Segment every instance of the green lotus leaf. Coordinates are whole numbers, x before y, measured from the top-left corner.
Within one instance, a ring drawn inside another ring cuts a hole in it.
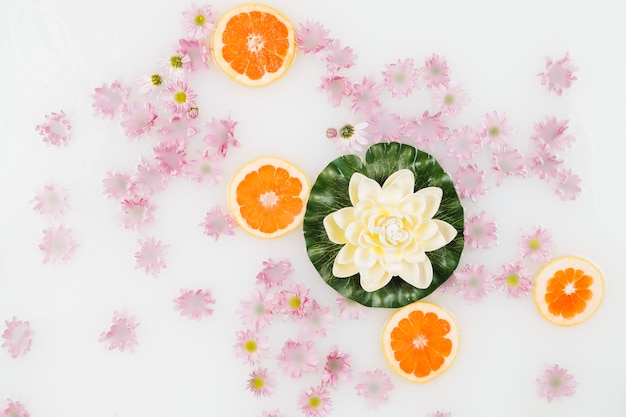
[[[427,296],[448,279],[457,267],[464,245],[463,229],[464,225],[464,211],[450,177],[444,171],[434,157],[411,146],[394,142],[375,144],[367,150],[364,162],[357,155],[345,155],[334,160],[324,168],[317,178],[311,190],[306,209],[303,226],[304,234],[308,256],[324,281],[342,295],[366,306],[394,308],[404,306]],[[415,179],[414,191],[431,186],[443,189],[443,197],[438,211],[433,218],[445,221],[457,229],[457,235],[450,243],[439,249],[427,253],[433,268],[433,280],[430,286],[423,289],[417,288],[407,283],[399,277],[394,277],[385,287],[369,293],[361,287],[359,273],[347,278],[336,278],[332,273],[334,260],[343,245],[333,243],[328,237],[322,221],[326,216],[342,208],[352,206],[349,196],[349,183],[353,174],[358,172],[378,182],[381,186],[388,177],[400,169],[409,169],[414,173]]]

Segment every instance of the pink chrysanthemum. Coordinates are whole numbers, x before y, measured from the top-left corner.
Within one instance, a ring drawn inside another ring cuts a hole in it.
[[[389,393],[395,387],[386,373],[379,369],[375,369],[374,371],[367,371],[359,373],[359,382],[355,387],[358,395],[364,397],[366,405],[370,408],[376,408],[381,403],[388,401]]]
[[[168,80],[174,83],[185,83],[190,74],[191,64],[191,57],[175,52],[159,61],[159,65],[163,71],[167,73]]]
[[[423,79],[427,87],[432,88],[441,85],[447,85],[450,81],[449,74],[449,70],[446,59],[435,54],[425,60],[425,65],[420,71],[422,80]]]
[[[321,385],[322,386],[312,387],[300,395],[298,399],[298,408],[308,417],[325,417],[332,409],[332,401],[329,393],[325,386]]]
[[[61,225],[57,227],[51,227],[44,230],[42,240],[38,248],[43,252],[44,256],[43,263],[55,263],[60,261],[67,262],[71,259],[77,246],[72,230]]]
[[[233,217],[228,214],[224,214],[219,206],[215,206],[205,214],[204,220],[200,225],[203,229],[205,234],[210,237],[213,237],[216,242],[221,235],[233,235],[235,234],[234,230],[235,224]]]
[[[108,86],[104,84],[100,87],[95,88],[92,96],[93,100],[92,106],[94,109],[94,114],[113,119],[116,113],[121,111],[130,93],[130,89],[122,87],[119,81],[115,81]]]
[[[348,78],[336,75],[332,74],[322,78],[322,82],[320,85],[320,91],[326,92],[329,102],[336,107],[340,105],[344,97],[349,97],[352,93],[352,84]]]
[[[338,135],[332,140],[345,152],[360,152],[368,142],[366,137],[368,124],[369,123],[364,122],[353,125],[351,124],[344,124],[338,131]]]
[[[105,343],[105,344],[109,350],[117,349],[121,352],[127,349],[132,352],[138,344],[137,338],[135,330],[140,324],[136,323],[134,317],[121,313],[114,311],[112,320],[113,322],[109,330],[101,333],[99,341]]]
[[[465,199],[469,199],[475,202],[479,195],[484,195],[488,189],[488,187],[484,181],[484,170],[479,170],[477,164],[470,164],[459,167],[454,176],[454,183],[460,197]]]
[[[493,290],[493,285],[491,281],[491,277],[485,272],[484,265],[478,265],[466,264],[462,269],[458,269],[453,273],[458,287],[457,293],[463,297],[469,304],[479,301],[485,297],[489,291]]]
[[[570,200],[574,200],[577,198],[581,191],[580,183],[581,181],[580,177],[570,169],[559,171],[556,177],[557,183],[556,182],[555,193],[564,201]]]
[[[0,412],[0,417],[30,417],[30,414],[23,404],[18,401],[14,401],[8,398],[6,408]]]
[[[136,229],[151,224],[154,219],[153,214],[157,206],[150,203],[149,199],[143,197],[135,196],[134,197],[122,200],[121,205],[123,216],[123,223],[125,228],[132,229]]]
[[[514,262],[502,266],[499,273],[495,275],[494,280],[496,288],[507,293],[508,296],[514,298],[520,298],[528,293],[533,288],[533,282],[530,280],[528,272],[521,262]]]
[[[239,147],[239,143],[235,137],[234,132],[237,122],[233,121],[229,116],[227,119],[217,119],[213,118],[205,124],[208,132],[203,138],[209,146],[217,150],[218,155],[223,158],[226,157],[228,150],[230,146]]]
[[[136,264],[136,268],[143,268],[146,274],[151,274],[155,277],[162,271],[160,270],[167,268],[165,257],[169,249],[169,245],[165,245],[159,240],[153,237],[148,237],[144,239],[137,239],[141,249],[135,253]]]
[[[539,396],[547,398],[548,402],[549,402],[558,397],[572,396],[575,395],[577,383],[572,374],[567,369],[559,367],[558,363],[544,370],[540,378],[537,379],[540,389]]]
[[[299,51],[306,55],[310,53],[316,54],[326,49],[330,42],[330,38],[328,38],[329,31],[323,27],[320,23],[307,20],[305,24],[300,23],[296,32],[296,44]]]
[[[501,116],[495,111],[490,114],[486,113],[481,125],[481,129],[480,134],[484,141],[484,144],[495,150],[503,149],[511,138],[513,131],[508,122],[506,116]]]
[[[168,109],[173,113],[178,115],[189,111],[191,107],[195,107],[197,95],[191,89],[188,82],[183,80],[176,81],[168,86],[162,93],[161,98],[165,103]]]
[[[509,149],[505,147],[497,151],[494,151],[491,158],[492,162],[492,170],[495,175],[496,186],[500,186],[506,177],[513,176],[517,176],[521,178],[526,178],[527,173],[524,158],[518,149]]]
[[[177,46],[176,51],[180,55],[188,57],[187,63],[188,71],[191,73],[202,68],[209,68],[210,52],[208,46],[204,43],[198,40],[194,40],[180,39]]]
[[[260,335],[257,331],[250,330],[236,331],[236,341],[233,347],[236,357],[242,360],[244,364],[256,365],[263,359],[267,357],[269,349],[266,337]]]
[[[218,166],[218,160],[217,156],[206,151],[198,151],[196,158],[188,160],[185,170],[185,175],[192,180],[202,184],[218,184],[221,179],[221,170]]]
[[[273,297],[273,293],[256,289],[250,297],[240,301],[240,308],[235,311],[240,317],[243,324],[255,330],[258,330],[271,323],[273,316]]]
[[[325,60],[327,69],[332,72],[344,68],[349,68],[355,65],[357,57],[353,52],[352,48],[348,47],[343,47],[340,41],[336,39],[333,39],[328,42],[324,51],[325,53]]]
[[[465,223],[464,231],[465,243],[473,248],[487,248],[497,244],[497,226],[495,221],[492,217],[487,217],[487,213],[483,211],[477,215],[469,216]]]
[[[164,190],[169,176],[165,175],[158,160],[154,159],[150,160],[145,158],[142,158],[140,163],[137,165],[136,170],[133,176],[131,186],[133,194],[140,195],[147,197],[151,196],[156,193]]]
[[[118,199],[128,195],[131,185],[131,178],[130,174],[126,173],[118,172],[108,172],[107,177],[103,180],[104,194],[109,198],[114,198]]]
[[[407,135],[422,149],[427,147],[435,142],[445,139],[447,136],[449,129],[441,117],[442,113],[440,112],[431,115],[428,111],[425,111],[419,120],[415,119],[411,121],[407,128]]]
[[[482,144],[480,136],[475,132],[473,128],[467,125],[464,125],[450,133],[446,140],[446,145],[449,155],[457,159],[460,163],[464,163],[472,159],[477,152],[482,148]]]
[[[174,299],[175,307],[176,310],[180,311],[180,315],[196,320],[201,320],[204,316],[209,316],[213,314],[213,310],[210,306],[216,303],[210,290],[190,290],[180,289],[180,296]]]
[[[157,131],[157,136],[161,142],[175,142],[173,141],[184,142],[201,131],[197,126],[198,120],[192,118],[180,116],[174,116],[163,126]]]
[[[150,74],[145,74],[138,78],[137,82],[139,86],[138,94],[149,94],[161,90],[164,85],[164,76],[160,73],[152,73]]]
[[[408,58],[403,61],[398,60],[396,63],[385,65],[386,70],[382,72],[384,79],[384,86],[390,91],[392,96],[407,97],[417,85],[418,77],[419,75],[417,70],[414,65],[414,61],[412,58]]]
[[[303,287],[303,283],[292,283],[288,289],[282,290],[277,294],[276,307],[276,314],[282,314],[284,318],[294,318],[299,319],[305,317],[309,309],[309,304],[312,300],[309,296],[309,289]]]
[[[321,307],[315,299],[312,299],[307,310],[304,314],[304,322],[300,331],[300,336],[313,339],[319,335],[326,336],[328,330],[332,327],[334,318],[333,314],[331,312],[329,307]]]
[[[437,411],[428,414],[427,417],[451,417],[452,415],[452,413],[450,412],[446,412],[437,410]]]
[[[156,123],[158,116],[153,106],[149,101],[142,104],[138,102],[134,102],[129,106],[125,106],[122,115],[122,120],[120,124],[124,129],[124,132],[127,137],[131,139],[136,139],[143,135],[151,132]]]
[[[60,111],[57,113],[55,112],[45,115],[46,122],[40,124],[35,127],[35,130],[42,136],[44,141],[56,146],[66,145],[71,139],[70,131],[72,128],[72,124],[66,117],[64,111]]]
[[[459,85],[451,83],[447,85],[443,84],[433,87],[433,103],[435,108],[442,113],[445,118],[447,118],[459,114],[463,107],[470,103],[470,99],[465,90]]]
[[[373,80],[363,76],[363,80],[359,83],[354,84],[352,88],[352,102],[351,107],[354,112],[361,111],[364,115],[368,117],[381,108],[380,97],[382,93],[383,87],[379,85]]]
[[[290,339],[285,341],[280,354],[278,357],[278,362],[284,373],[292,378],[298,378],[307,373],[315,372],[317,369],[318,360],[315,354],[312,340],[308,340],[299,342]]]
[[[398,115],[387,111],[383,109],[370,117],[368,120],[368,136],[373,139],[375,143],[386,142],[397,142],[402,137],[404,124],[402,118]]]
[[[538,178],[545,179],[556,178],[559,172],[559,169],[563,162],[563,159],[560,159],[555,155],[541,150],[531,153],[528,157],[527,165],[530,172],[534,173],[540,177]]]
[[[351,363],[351,356],[346,353],[339,353],[337,346],[333,346],[326,358],[325,365],[322,376],[322,384],[336,389],[339,381],[348,381],[352,378]]]
[[[547,229],[541,226],[534,226],[530,231],[525,231],[520,242],[516,245],[521,249],[522,258],[528,258],[533,262],[539,263],[540,262],[547,262],[550,258],[552,250],[549,246],[551,239],[551,235]]]
[[[547,87],[548,91],[553,91],[559,95],[562,95],[565,90],[570,88],[572,84],[577,78],[573,73],[578,69],[570,62],[569,53],[566,53],[564,57],[554,62],[551,58],[546,57],[546,70],[538,74],[541,79],[541,84]]]
[[[537,147],[545,152],[550,152],[556,150],[564,150],[570,147],[575,140],[573,136],[564,134],[568,128],[569,119],[559,120],[555,117],[546,117],[545,121],[536,122],[534,127],[535,131],[531,137]]]
[[[172,141],[170,142],[164,142],[153,148],[153,151],[155,155],[155,159],[159,162],[161,174],[174,177],[183,173],[187,162],[186,159],[186,144],[182,141]]]
[[[14,316],[11,321],[5,321],[6,328],[2,334],[2,338],[4,341],[1,347],[6,348],[12,358],[17,358],[26,354],[31,350],[32,340],[34,333],[30,327],[30,322],[19,320]]]
[[[183,23],[187,31],[187,34],[189,38],[196,40],[205,41],[208,37],[210,32],[215,29],[214,22],[215,24],[211,5],[207,4],[198,7],[194,2],[182,13],[183,17]]]
[[[288,259],[284,259],[278,262],[276,262],[270,258],[263,262],[263,269],[257,274],[256,279],[257,283],[262,283],[266,288],[270,288],[282,285],[294,271],[291,263]]]
[[[274,391],[275,383],[273,377],[269,372],[267,368],[257,368],[251,372],[248,380],[246,386],[247,390],[251,391],[255,397],[268,397],[272,395]]]
[[[37,212],[43,215],[48,215],[54,218],[57,218],[65,213],[69,208],[67,192],[64,188],[54,184],[46,184],[42,190],[38,193],[35,196],[31,202],[34,203],[33,209]]]
[[[336,303],[338,307],[339,311],[339,318],[348,318],[354,320],[358,320],[365,317],[367,314],[367,307],[366,307],[359,303],[346,297],[341,296],[336,298]]]

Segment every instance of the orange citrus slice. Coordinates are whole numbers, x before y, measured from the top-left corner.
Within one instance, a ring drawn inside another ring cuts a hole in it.
[[[264,5],[256,4],[246,4],[235,7],[220,18],[215,29],[212,48],[215,61],[222,70],[232,78],[246,85],[253,86],[260,86],[268,84],[278,79],[284,74],[291,64],[295,55],[295,32],[293,26],[287,18],[275,9]]]
[[[399,309],[392,315],[384,326],[382,335],[383,351],[389,365],[397,374],[410,381],[420,383],[426,382],[438,376],[448,369],[456,357],[459,342],[458,329],[454,317],[447,311],[441,307],[434,304],[423,302],[415,302]]]
[[[535,281],[534,295],[537,308],[544,318],[557,325],[568,326],[578,324],[589,318],[598,309],[603,297],[603,279],[602,274],[596,266],[585,259],[573,256],[564,256],[552,260],[540,270]]]
[[[241,228],[253,235],[265,238],[273,238],[281,236],[297,228],[303,222],[306,202],[310,189],[309,181],[303,172],[291,163],[275,157],[263,157],[246,164],[231,179],[228,190],[228,198],[230,209],[234,219]]]

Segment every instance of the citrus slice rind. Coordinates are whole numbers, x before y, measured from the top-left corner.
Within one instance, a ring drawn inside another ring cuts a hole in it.
[[[455,359],[458,351],[459,341],[458,327],[452,314],[440,306],[430,303],[419,301],[400,308],[387,320],[382,332],[382,345],[384,355],[391,369],[403,378],[411,382],[422,383],[430,381],[443,373],[451,366]]]
[[[290,66],[294,58],[296,49],[295,32],[293,25],[282,13],[271,7],[260,4],[242,4],[228,11],[217,22],[213,36],[211,48],[213,53],[213,58],[218,67],[231,78],[245,85],[255,87],[267,85],[283,76]]]
[[[564,256],[553,259],[542,268],[537,275],[534,286],[534,296],[537,309],[547,321],[562,326],[572,326],[583,322],[593,315],[600,305],[603,298],[604,285],[601,271],[591,262],[583,258],[572,256]]]
[[[265,238],[275,238],[286,234],[297,228],[303,221],[306,203],[310,189],[309,181],[304,173],[294,165],[282,159],[274,157],[261,157],[246,164],[232,177],[228,187],[228,201],[231,214],[236,223],[245,231],[255,236]]]

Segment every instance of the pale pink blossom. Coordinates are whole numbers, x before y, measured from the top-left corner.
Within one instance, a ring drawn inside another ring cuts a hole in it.
[[[345,77],[336,75],[331,73],[331,74],[321,78],[322,82],[319,87],[320,91],[326,92],[329,102],[336,107],[340,105],[345,97],[349,97],[352,93],[352,85],[349,79]]]
[[[528,157],[527,164],[529,171],[539,176],[539,178],[544,179],[556,178],[559,172],[560,167],[563,163],[563,159],[559,159],[556,155],[541,150],[531,153]]]
[[[160,97],[165,103],[170,112],[176,115],[188,112],[190,108],[196,106],[196,101],[197,96],[195,92],[190,88],[189,83],[185,80],[178,80],[169,85],[162,93]]]
[[[235,222],[232,216],[228,214],[224,214],[219,206],[215,206],[205,214],[204,220],[200,225],[207,236],[212,237],[217,241],[221,235],[234,235]]]
[[[159,163],[161,173],[166,176],[170,176],[174,177],[180,175],[184,172],[187,161],[186,160],[186,144],[182,141],[172,141],[168,142],[163,142],[156,147],[153,148],[155,158]]]
[[[137,166],[131,182],[131,187],[133,194],[149,197],[158,192],[165,190],[169,176],[165,175],[160,163],[156,158],[151,160],[142,157],[141,161]]]
[[[479,195],[484,195],[488,189],[488,187],[484,181],[484,170],[479,170],[477,164],[469,164],[459,167],[459,168],[454,175],[454,184],[459,194],[462,199],[469,199],[475,202]]]
[[[366,137],[368,124],[367,122],[362,122],[354,125],[350,124],[345,124],[339,129],[338,134],[333,140],[334,143],[345,152],[358,152],[362,151],[363,147],[369,143]]]
[[[137,80],[137,84],[139,85],[139,94],[149,94],[158,91],[160,91],[164,84],[164,76],[160,73],[152,73],[140,76]]]
[[[400,116],[394,113],[391,113],[383,109],[373,115],[367,120],[368,124],[368,137],[372,138],[375,143],[386,142],[398,142],[403,135],[404,122]]]
[[[101,333],[99,341],[104,343],[109,350],[117,349],[121,352],[127,349],[132,352],[138,344],[137,337],[135,329],[140,325],[135,322],[135,318],[124,313],[120,313],[114,310],[112,322],[110,329]]]
[[[528,271],[521,262],[513,262],[502,266],[494,278],[495,287],[500,290],[506,292],[509,297],[516,298],[520,298],[529,293],[533,286],[533,282],[530,280]]]
[[[306,417],[326,417],[332,409],[332,401],[329,393],[325,386],[321,385],[322,386],[311,387],[300,395],[298,399],[298,407]]]
[[[352,320],[358,320],[366,317],[367,313],[367,307],[351,299],[347,298],[343,296],[339,296],[335,300],[339,310],[339,318],[348,318]]]
[[[61,110],[62,111],[52,113],[45,115],[46,122],[40,124],[35,127],[36,132],[43,137],[43,141],[56,146],[66,145],[71,140],[71,136],[70,132],[72,128],[72,124],[66,117],[65,112]]]
[[[445,118],[447,118],[459,114],[464,107],[471,102],[465,89],[460,85],[452,83],[448,84],[443,84],[433,87],[433,103],[435,108],[442,113]]]
[[[570,397],[575,395],[577,383],[572,374],[565,368],[560,367],[558,364],[552,366],[545,369],[541,377],[536,380],[540,389],[539,396],[544,397],[550,402],[554,399],[560,397]]]
[[[381,108],[380,96],[382,95],[383,86],[379,85],[373,80],[367,77],[363,77],[361,83],[355,83],[352,87],[352,102],[351,107],[354,112],[361,111],[368,117],[370,116]]]
[[[339,353],[337,346],[333,346],[331,350],[326,357],[326,360],[322,376],[322,384],[336,389],[337,385],[340,381],[348,381],[352,378],[351,361],[351,355],[346,353]]]
[[[207,39],[210,33],[215,27],[215,23],[212,10],[212,7],[209,3],[198,7],[194,2],[182,13],[183,17],[183,23],[187,31],[188,37],[195,40],[204,41]]]
[[[452,413],[450,412],[446,412],[437,410],[437,411],[428,414],[427,417],[451,417],[452,415]]]
[[[480,134],[485,144],[495,150],[499,150],[504,148],[510,140],[513,130],[509,124],[506,116],[500,115],[495,111],[490,114],[486,113],[482,122]]]
[[[551,239],[551,234],[547,229],[541,226],[535,226],[529,230],[524,231],[522,237],[517,246],[521,251],[522,258],[528,258],[533,262],[537,263],[542,262],[546,262],[550,259],[552,251],[550,247]]]
[[[457,284],[458,285],[457,294],[461,295],[468,304],[472,304],[481,300],[494,288],[491,278],[485,271],[484,265],[475,265],[467,263],[462,269],[458,269],[453,273]]]
[[[301,341],[301,342],[289,339],[284,343],[278,358],[278,364],[285,374],[293,378],[299,378],[305,374],[314,372],[317,370],[318,360],[315,354],[312,340]]]
[[[162,271],[160,270],[167,268],[165,257],[167,254],[169,249],[169,245],[165,245],[159,240],[153,237],[139,238],[138,241],[140,248],[135,254],[136,264],[136,268],[143,268],[146,274],[151,274],[155,277]]]
[[[195,158],[188,160],[185,169],[185,175],[194,181],[203,184],[218,184],[220,181],[222,172],[218,165],[218,158],[216,154],[211,154],[207,151],[198,151]]]
[[[119,81],[115,81],[109,85],[104,84],[100,87],[95,88],[92,96],[93,100],[92,106],[94,109],[94,114],[113,119],[117,113],[121,111],[126,102],[130,93],[130,89],[122,86]]]
[[[412,58],[408,58],[403,61],[399,60],[395,63],[385,65],[386,70],[382,72],[384,79],[384,85],[391,93],[392,97],[407,97],[417,85],[419,73],[414,64],[414,60]]]
[[[176,52],[159,61],[159,65],[162,70],[167,73],[168,80],[173,83],[185,83],[189,76],[192,63],[190,57]]]
[[[6,348],[12,358],[17,358],[26,354],[31,350],[32,340],[34,333],[30,327],[30,322],[19,320],[14,316],[11,321],[5,320],[6,329],[2,332],[2,338],[4,341],[1,346],[2,348]]]
[[[447,85],[450,81],[449,74],[449,70],[446,59],[435,54],[425,60],[425,64],[420,70],[421,78],[424,80],[427,87],[432,88],[441,85]]]
[[[204,290],[200,289],[196,290],[190,290],[180,289],[180,295],[173,300],[175,304],[175,309],[180,311],[180,315],[195,320],[201,320],[203,317],[212,315],[214,310],[210,307],[216,302],[209,289]]]
[[[219,119],[211,118],[205,125],[208,132],[202,139],[211,147],[215,149],[220,157],[226,157],[228,150],[230,146],[239,147],[239,143],[234,135],[234,131],[238,123],[234,121],[229,117],[226,119]]]
[[[326,29],[319,23],[315,21],[311,21],[307,20],[304,25],[301,22],[296,30],[296,44],[299,51],[305,55],[311,53],[316,54],[326,49],[330,42],[330,38],[328,38],[329,31]]]
[[[267,357],[269,350],[269,346],[267,342],[267,337],[261,335],[256,331],[247,329],[249,330],[236,332],[236,341],[233,347],[236,357],[242,360],[244,364],[256,365],[260,363],[262,359]]]
[[[486,211],[482,211],[478,214],[469,216],[466,220],[464,230],[465,244],[474,248],[488,248],[497,244],[497,225],[494,218],[487,215]]]
[[[0,410],[0,417],[30,417],[30,414],[24,405],[18,401],[14,401],[10,399],[7,399],[6,407],[2,410]]]
[[[574,74],[577,69],[571,62],[569,57],[569,53],[566,53],[564,57],[554,62],[551,58],[546,57],[546,67],[545,71],[538,74],[541,79],[541,84],[547,87],[548,91],[553,91],[559,95],[563,94],[565,90],[570,88],[572,84],[577,78]]]
[[[276,262],[270,258],[262,262],[263,268],[256,276],[257,283],[262,284],[267,288],[270,288],[282,285],[291,275],[294,271],[291,262],[287,259],[283,259],[278,262]]]
[[[189,72],[192,73],[201,68],[209,68],[210,52],[208,46],[203,42],[196,40],[180,39],[177,46],[176,51],[180,55],[188,57],[187,64]]]
[[[526,178],[527,172],[524,158],[518,149],[510,149],[505,146],[499,150],[493,152],[491,157],[492,163],[492,170],[495,175],[496,186],[500,186],[506,177],[513,176],[517,176],[521,178]]]
[[[324,50],[325,55],[324,60],[326,62],[326,66],[329,71],[333,71],[354,66],[357,57],[354,53],[352,48],[348,47],[343,47],[340,41],[336,39],[331,39]]]
[[[277,294],[277,298],[275,303],[276,313],[278,314],[282,314],[284,319],[291,318],[299,319],[305,317],[309,309],[309,304],[312,300],[309,296],[309,289],[304,287],[302,283],[298,282],[299,283],[292,283],[288,289],[282,290]]]
[[[132,183],[130,174],[121,172],[108,172],[107,177],[103,180],[104,194],[109,198],[114,198],[118,199],[128,195],[130,188]]]
[[[46,184],[41,191],[37,193],[31,201],[34,205],[33,209],[37,212],[43,215],[47,215],[52,217],[57,218],[66,213],[69,208],[67,192],[64,188],[55,184]]]
[[[363,396],[367,407],[372,408],[372,409],[377,408],[380,403],[388,402],[389,394],[395,387],[387,373],[379,369],[375,369],[374,371],[359,372],[359,382],[355,387],[358,396]]]
[[[554,116],[552,117],[546,117],[545,121],[536,122],[534,127],[535,131],[531,137],[537,147],[545,152],[550,152],[556,150],[564,150],[570,147],[575,140],[573,136],[565,134],[568,128],[569,119],[559,120]]]
[[[131,139],[136,139],[145,134],[151,133],[156,123],[158,116],[153,105],[149,102],[134,102],[130,105],[124,107],[124,111],[122,113],[122,120],[120,124],[124,129],[124,134]]]
[[[448,150],[448,154],[456,159],[459,163],[464,163],[472,159],[477,152],[481,150],[482,146],[481,137],[477,134],[473,128],[467,125],[464,125],[456,129],[449,134],[446,140],[446,147]]]
[[[418,146],[420,148],[425,148],[437,141],[444,140],[447,136],[449,128],[441,117],[442,113],[440,112],[431,115],[427,110],[422,115],[420,119],[413,119],[407,127],[406,133]]]
[[[564,201],[577,199],[577,198],[581,191],[580,182],[581,180],[578,174],[574,173],[571,169],[565,169],[567,170],[562,170],[557,174],[556,179],[555,193]]]
[[[300,330],[300,336],[306,338],[311,338],[313,339],[318,336],[326,336],[328,331],[333,325],[334,316],[331,312],[329,307],[321,307],[315,299],[312,299],[308,306],[308,308],[303,317],[303,324]]]
[[[73,234],[72,230],[61,225],[54,227],[50,227],[44,230],[43,231],[43,237],[41,242],[39,245],[39,249],[43,252],[44,256],[43,262],[46,263],[68,262],[74,254],[76,247],[78,246]]]
[[[274,314],[273,309],[274,304],[273,301],[274,294],[267,291],[262,291],[256,288],[249,298],[240,301],[240,306],[236,311],[244,325],[255,330],[259,330],[267,325],[271,323]]]
[[[156,208],[156,205],[152,204],[148,198],[137,196],[122,200],[121,205],[124,227],[128,229],[137,229],[152,223],[154,219],[153,214]]]
[[[186,141],[200,132],[200,128],[197,127],[198,120],[191,118],[178,115],[171,118],[167,123],[157,130],[157,135],[160,142],[184,142]]]
[[[251,372],[248,380],[247,381],[246,388],[253,393],[255,397],[269,397],[274,393],[275,383],[273,376],[269,372],[267,368],[257,368]]]

